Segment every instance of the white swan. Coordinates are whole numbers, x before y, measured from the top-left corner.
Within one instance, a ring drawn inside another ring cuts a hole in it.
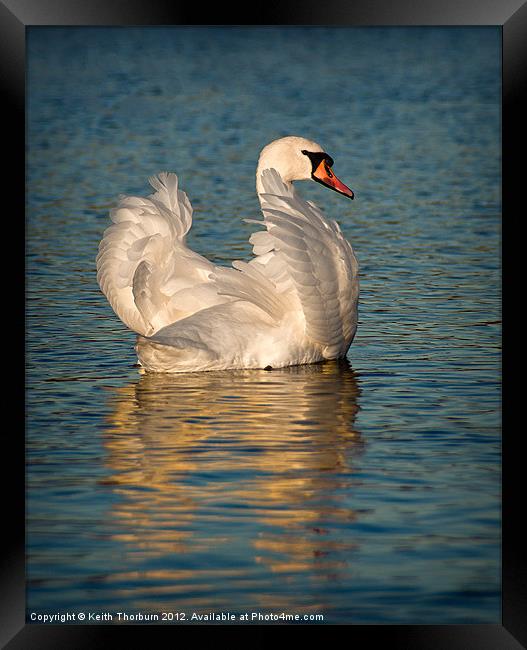
[[[337,223],[326,219],[315,205],[300,198],[292,185],[294,180],[312,179],[350,198],[354,195],[332,172],[333,160],[317,143],[290,135],[270,143],[261,151],[256,174],[256,185],[264,220],[253,222],[265,227],[250,237],[255,257],[248,262],[236,261],[228,268],[215,265],[186,246],[185,237],[192,224],[192,209],[186,194],[179,189],[176,174],[161,173],[149,180],[156,192],[147,198],[123,197],[110,215],[114,224],[105,231],[97,258],[98,283],[118,317],[139,335],[136,347],[139,363],[148,371],[177,372],[245,368],[274,368],[345,357],[357,329],[358,264],[350,244],[343,236]]]

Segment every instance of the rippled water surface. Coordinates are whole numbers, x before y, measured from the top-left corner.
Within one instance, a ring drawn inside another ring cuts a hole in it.
[[[27,612],[234,612],[323,614],[325,623],[498,623],[500,617],[500,39],[498,28],[278,28],[28,28],[27,384]],[[301,183],[299,190],[339,221],[361,264],[360,324],[346,361],[271,371],[230,371],[169,376],[139,374],[133,348],[135,336],[118,321],[96,284],[95,255],[111,207],[120,193],[148,193],[146,178],[161,170],[176,171],[195,208],[189,245],[219,264],[250,257],[250,226],[241,219],[259,217],[253,177],[258,153],[267,142],[292,132],[319,141],[335,159],[335,171],[357,194],[353,203],[315,183]]]

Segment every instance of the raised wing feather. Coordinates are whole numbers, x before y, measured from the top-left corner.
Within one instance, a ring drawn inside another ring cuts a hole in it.
[[[263,171],[262,178],[263,192],[260,197],[264,221],[260,222],[267,229],[254,234],[250,238],[256,258],[250,263],[260,269],[275,284],[280,294],[296,294],[304,314],[307,336],[331,349],[349,345],[354,335],[357,323],[358,279],[358,264],[351,246],[335,221],[328,221],[317,206],[300,198],[291,186],[286,185],[275,169]]]
[[[177,175],[172,173],[163,172],[156,176],[150,177],[149,181],[156,192],[148,197],[165,216],[173,229],[176,236],[179,241],[184,242],[185,236],[190,229],[192,222],[192,208],[186,193],[178,189],[178,179]]]
[[[186,246],[185,237],[192,224],[192,209],[186,194],[178,188],[177,175],[170,173],[163,173],[149,179],[156,192],[146,198],[122,196],[117,207],[109,212],[114,224],[107,229],[100,244],[97,260],[98,280],[101,288],[116,313],[127,326],[147,338],[172,324],[183,320],[194,314],[228,302],[241,301],[257,307],[277,323],[282,319],[285,308],[273,282],[260,272],[243,262],[233,262],[234,269],[216,266]]]
[[[129,328],[146,336],[200,308],[196,306],[194,296],[189,294],[188,289],[207,298],[206,307],[226,301],[207,286],[211,283],[209,276],[215,268],[213,264],[186,246],[185,237],[192,224],[192,207],[185,193],[179,189],[177,175],[170,173],[161,173],[149,181],[156,191],[146,198],[126,196],[121,197],[118,206],[109,212],[113,223],[105,232],[99,247],[97,259],[97,277],[101,288],[116,313]]]

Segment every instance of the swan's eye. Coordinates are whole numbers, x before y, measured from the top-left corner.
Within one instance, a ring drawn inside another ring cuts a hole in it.
[[[308,155],[308,151],[306,150],[302,150],[301,153],[305,155]]]

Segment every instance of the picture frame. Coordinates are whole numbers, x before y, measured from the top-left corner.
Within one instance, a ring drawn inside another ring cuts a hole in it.
[[[519,196],[521,170],[514,164],[513,154],[523,129],[522,121],[527,109],[522,91],[527,85],[527,4],[520,0],[497,3],[493,2],[423,0],[419,3],[401,0],[395,3],[385,0],[350,2],[343,0],[321,4],[310,1],[300,5],[289,1],[274,5],[255,4],[252,17],[220,6],[204,13],[208,24],[241,25],[347,25],[351,26],[406,25],[500,25],[502,30],[503,62],[502,88],[503,226],[512,217],[514,204]],[[347,642],[372,645],[385,643],[397,648],[449,648],[508,649],[521,648],[527,641],[527,624],[524,617],[527,584],[523,544],[517,521],[521,519],[520,460],[518,433],[511,425],[509,411],[511,400],[507,378],[511,351],[503,355],[502,529],[502,625],[346,626]],[[33,25],[195,25],[199,10],[186,4],[178,5],[159,0],[103,3],[78,0],[0,0],[0,13],[2,81],[7,123],[14,138],[9,154],[7,187],[15,199],[19,214],[24,200],[25,176],[24,151],[25,38],[26,28]],[[4,476],[7,533],[2,561],[2,605],[0,609],[0,640],[5,648],[91,648],[120,641],[122,635],[131,632],[130,626],[36,625],[25,622],[24,443],[24,375],[19,352],[10,375],[16,407],[11,409],[17,423],[5,437],[5,456],[12,471]],[[16,340],[22,339],[24,328],[24,267],[22,250],[24,237],[23,220],[20,216],[20,229],[16,235],[18,256],[14,264],[19,281],[9,297],[16,310]],[[239,626],[217,626],[214,635],[232,642],[251,634],[255,645],[265,642],[276,627],[246,627],[242,632]],[[133,626],[134,639],[152,643],[152,633],[173,634],[172,627]],[[315,639],[328,632],[321,626],[311,626],[308,634]],[[503,252],[502,278],[504,287],[510,264]],[[507,228],[503,227],[503,248],[508,241]]]

